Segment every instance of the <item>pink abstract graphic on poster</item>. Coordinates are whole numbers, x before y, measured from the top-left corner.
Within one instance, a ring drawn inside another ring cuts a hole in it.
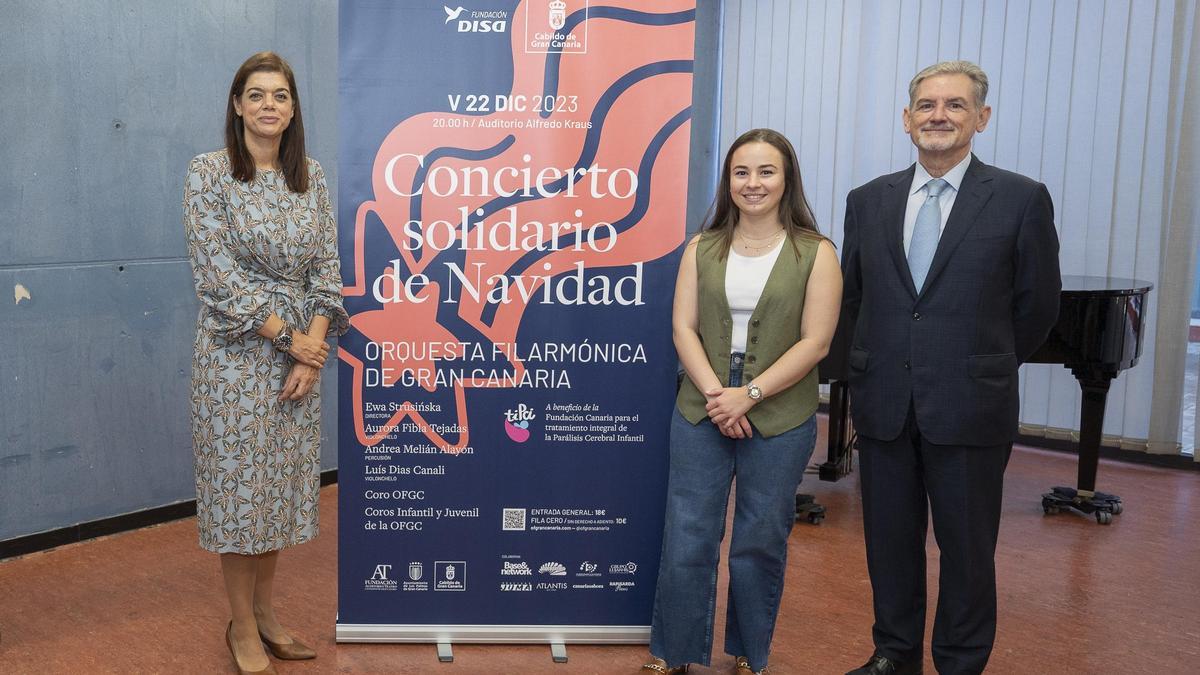
[[[401,121],[378,146],[371,175],[373,198],[358,205],[353,234],[353,284],[343,287],[344,296],[374,296],[380,307],[353,315],[351,325],[373,343],[441,345],[445,348],[378,354],[378,371],[406,375],[407,399],[384,424],[367,424],[363,415],[365,361],[342,348],[338,355],[353,371],[353,425],[360,444],[374,446],[408,418],[422,427],[429,442],[451,454],[469,445],[466,389],[501,387],[523,376],[526,366],[515,352],[501,350],[505,379],[475,373],[449,383],[437,380],[438,363],[463,357],[453,346],[463,339],[445,321],[446,311],[495,345],[512,345],[530,304],[637,304],[641,264],[670,254],[684,241],[694,24],[674,18],[695,7],[694,2],[615,0],[590,8],[586,0],[528,0],[511,14],[512,88],[504,94],[450,95],[446,112],[423,113]],[[412,396],[452,387],[458,433],[439,433],[429,425]],[[386,269],[368,269],[364,247],[372,227],[383,227],[397,252]],[[510,438],[529,434],[518,425],[507,424]],[[621,274],[596,274],[621,267]]]

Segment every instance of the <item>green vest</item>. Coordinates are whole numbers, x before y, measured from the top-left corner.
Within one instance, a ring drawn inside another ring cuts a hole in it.
[[[742,383],[748,384],[800,340],[806,286],[818,250],[819,240],[815,238],[793,237],[794,246],[785,240],[749,322]],[[698,242],[697,254],[698,332],[710,364],[721,382],[728,383],[730,371],[732,320],[725,291],[727,255],[720,258],[720,237],[706,234]],[[815,366],[806,376],[789,388],[761,401],[746,415],[754,427],[765,437],[775,436],[797,427],[815,413],[818,403],[818,374]],[[682,415],[694,425],[706,420],[705,397],[690,379],[684,376],[677,399],[677,405]]]

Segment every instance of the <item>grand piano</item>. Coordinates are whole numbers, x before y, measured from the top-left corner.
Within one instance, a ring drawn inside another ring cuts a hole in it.
[[[1095,491],[1101,434],[1107,395],[1111,382],[1121,371],[1135,366],[1141,354],[1146,317],[1145,308],[1146,296],[1153,287],[1151,283],[1130,279],[1105,277],[1063,276],[1059,318],[1047,339],[1027,362],[1062,364],[1071,370],[1082,390],[1080,433],[1078,445],[1079,463],[1076,488],[1058,487],[1043,495],[1042,506],[1046,514],[1056,513],[1066,507],[1095,515],[1099,524],[1109,524],[1124,508],[1118,495]]]
[[[1095,490],[1102,427],[1107,395],[1111,382],[1122,371],[1135,366],[1141,354],[1146,318],[1145,303],[1152,284],[1138,280],[1108,277],[1063,276],[1058,320],[1047,339],[1027,362],[1061,364],[1070,369],[1080,384],[1082,396],[1077,487],[1055,487],[1043,495],[1042,503],[1045,514],[1052,514],[1068,508],[1095,515],[1098,523],[1107,524],[1124,509],[1120,497]],[[830,353],[820,366],[821,379],[830,384],[828,460],[818,468],[820,480],[835,481],[851,471],[854,433],[849,414],[850,404],[846,375],[846,355],[850,346],[848,337],[832,344]],[[798,495],[797,500],[798,514],[811,513],[813,501],[809,495]],[[840,325],[837,335],[849,336],[853,333]]]

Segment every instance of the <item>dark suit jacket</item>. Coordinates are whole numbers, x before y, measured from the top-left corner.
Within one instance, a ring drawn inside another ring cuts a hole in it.
[[[878,178],[852,191],[847,198],[843,252],[844,289],[843,330],[854,330],[847,358],[854,426],[862,436],[891,441],[901,433],[912,400],[920,433],[932,443],[969,446],[1010,444],[1016,432],[1019,407],[1017,369],[1041,344],[1056,320],[1061,285],[1052,200],[1045,186],[1026,177],[986,165],[972,156],[920,295],[914,287],[903,250],[903,225],[906,205],[915,167]]]

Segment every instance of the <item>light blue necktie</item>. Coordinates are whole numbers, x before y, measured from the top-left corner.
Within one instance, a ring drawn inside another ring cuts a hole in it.
[[[907,258],[914,285],[919,294],[922,288],[939,242],[941,230],[941,214],[939,200],[940,193],[949,185],[945,179],[937,178],[929,181],[925,186],[928,192],[927,197],[918,212],[911,239]]]

